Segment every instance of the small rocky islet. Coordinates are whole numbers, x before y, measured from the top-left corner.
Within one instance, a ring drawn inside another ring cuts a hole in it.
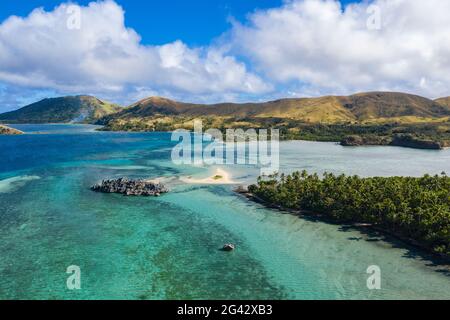
[[[157,183],[151,181],[140,179],[136,180],[125,178],[118,178],[120,179],[104,180],[99,184],[97,184],[91,187],[91,190],[95,192],[106,193],[113,193],[122,194],[126,196],[134,196],[157,197],[165,193],[167,193],[170,191],[163,184]]]
[[[383,145],[422,149],[437,150],[441,150],[447,147],[450,147],[450,143],[430,140],[425,138],[409,134],[396,134],[391,137],[385,136],[370,135],[364,136],[355,135],[347,136],[342,139],[340,143],[343,146],[348,146],[353,147],[367,145]]]
[[[6,125],[0,125],[0,135],[19,135],[23,134],[23,132],[19,130],[5,126]]]

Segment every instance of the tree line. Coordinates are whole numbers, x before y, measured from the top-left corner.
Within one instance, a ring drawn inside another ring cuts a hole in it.
[[[304,210],[330,218],[335,221],[340,222],[371,223],[400,236],[415,240],[438,254],[450,255],[450,178],[444,173],[435,176],[427,175],[419,178],[411,177],[378,177],[364,178],[357,176],[336,175],[326,172],[322,177],[317,174],[309,174],[304,171],[294,173],[290,175],[274,175],[267,178],[259,177],[257,184],[249,186],[249,192],[268,203],[290,209]]]

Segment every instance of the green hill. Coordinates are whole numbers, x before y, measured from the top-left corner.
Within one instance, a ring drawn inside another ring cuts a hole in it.
[[[313,98],[296,98],[257,103],[232,103],[206,104],[183,103],[160,97],[152,97],[139,101],[124,109],[90,96],[75,96],[47,99],[32,104],[15,111],[0,114],[0,123],[97,123],[119,127],[125,124],[138,123],[143,124],[147,127],[155,126],[155,121],[160,125],[177,123],[183,125],[195,118],[209,119],[212,124],[219,125],[224,122],[266,122],[275,119],[297,121],[305,123],[337,124],[354,123],[406,123],[427,122],[445,119],[450,116],[450,98],[442,98],[434,101],[420,96],[402,93],[388,92],[372,92],[356,94],[349,96],[329,96]]]
[[[296,139],[326,141],[340,141],[344,145],[388,144],[419,148],[441,148],[450,146],[450,98],[432,100],[416,95],[392,92],[369,92],[346,96],[328,96],[312,98],[296,98],[257,103],[240,103],[198,104],[180,102],[160,97],[152,97],[139,101],[124,109],[116,105],[104,102],[94,97],[81,96],[46,99],[18,110],[0,115],[0,123],[92,123],[104,125],[103,130],[118,131],[171,131],[177,129],[193,129],[194,119],[202,119],[204,128],[218,128],[223,130],[227,128],[276,128],[280,129],[282,139]]]
[[[436,98],[435,102],[447,108],[450,108],[450,97],[445,97],[437,99]]]
[[[392,92],[370,92],[346,96],[329,96],[314,98],[283,99],[269,102],[236,104],[237,103],[225,103],[208,105],[179,102],[159,97],[153,97],[142,100],[116,113],[100,119],[98,123],[106,126],[102,130],[121,131],[169,131],[177,129],[192,129],[194,120],[202,119],[204,128],[217,128],[221,129],[232,128],[268,128],[275,127],[280,129],[282,139],[296,139],[322,141],[340,141],[344,145],[388,145],[393,145],[420,148],[440,148],[450,146],[450,110],[449,99],[440,99],[436,101],[415,95]]]
[[[355,120],[355,117],[347,110],[343,106],[337,97],[307,98],[297,99],[285,99],[261,103],[247,103],[239,104],[235,103],[205,104],[196,104],[179,102],[159,97],[153,97],[139,101],[118,113],[111,116],[110,119],[152,118],[169,116],[172,117],[209,117],[247,118],[284,118],[315,121],[328,121],[330,122]]]
[[[67,97],[45,99],[27,106],[15,111],[0,114],[0,122],[5,123],[93,123],[98,119],[120,110],[119,106],[105,102],[91,96],[69,96]]]
[[[421,120],[439,119],[450,116],[450,106],[419,96],[401,93],[381,92],[373,92],[371,93],[363,93],[350,96],[330,96],[315,98],[284,99],[261,103],[246,103],[242,104],[228,103],[205,105],[179,102],[159,97],[153,97],[142,100],[119,112],[103,119],[104,123],[108,123],[112,121],[140,120],[169,117],[174,118],[215,117],[239,119],[267,119],[271,118],[297,120],[309,123],[313,123],[384,122],[394,121],[399,122],[413,122]]]
[[[434,118],[438,118],[450,116],[450,108],[435,101],[415,95],[391,92],[373,92],[369,93],[362,93],[346,97],[340,98],[341,103],[356,117],[358,121],[366,121],[377,120],[375,121],[394,119],[398,120],[403,118],[407,122],[411,121],[415,118],[421,119]]]

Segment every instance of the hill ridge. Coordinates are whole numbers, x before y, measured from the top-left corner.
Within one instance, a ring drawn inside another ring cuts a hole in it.
[[[116,114],[109,116],[109,119],[122,119],[175,116],[193,117],[197,116],[202,117],[212,116],[242,118],[281,118],[297,120],[308,122],[359,122],[390,119],[397,120],[402,118],[411,120],[415,117],[425,119],[450,117],[450,100],[448,106],[440,100],[436,101],[417,95],[395,92],[387,92],[375,91],[373,92],[362,92],[347,96],[329,96],[306,98],[292,98],[280,99],[264,102],[232,103],[227,102],[211,104],[202,104],[181,102],[162,97],[149,97],[141,100],[120,111]]]
[[[93,96],[87,95],[76,95],[51,98],[46,98],[16,110],[0,114],[0,122],[3,123],[92,123],[103,117],[119,111],[119,106],[99,99]]]
[[[11,112],[0,114],[0,123],[91,123],[108,124],[114,121],[145,121],[149,119],[172,118],[232,118],[237,120],[278,119],[285,119],[299,121],[307,123],[354,123],[377,122],[423,122],[450,117],[450,96],[433,100],[413,94],[394,92],[373,91],[356,93],[348,96],[336,95],[330,95],[318,97],[285,98],[262,102],[253,102],[239,103],[227,102],[208,104],[182,102],[159,96],[146,97],[124,108],[89,95],[79,95],[51,98],[47,98]]]

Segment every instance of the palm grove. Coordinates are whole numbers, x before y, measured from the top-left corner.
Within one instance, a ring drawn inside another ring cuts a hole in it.
[[[450,177],[444,174],[434,176],[426,175],[420,178],[408,177],[384,177],[362,178],[358,176],[349,176],[326,173],[321,177],[315,173],[311,175],[305,171],[294,173],[290,175],[276,175],[265,178],[259,178],[257,184],[249,187],[249,192],[266,202],[284,208],[304,210],[313,214],[324,216],[338,222],[350,222],[369,223],[398,235],[415,241],[437,253],[450,256]]]

